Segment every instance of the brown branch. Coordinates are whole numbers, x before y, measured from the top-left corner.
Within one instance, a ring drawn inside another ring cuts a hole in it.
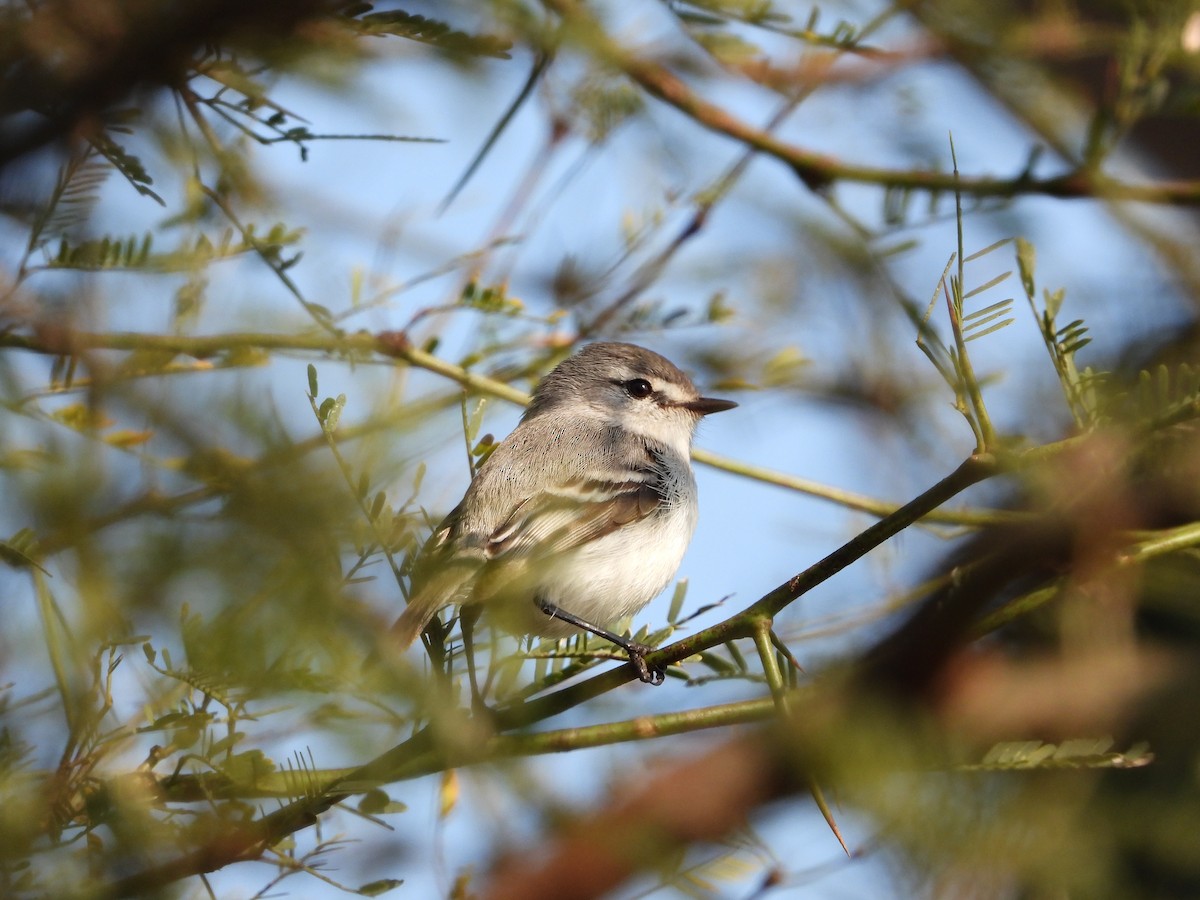
[[[671,106],[709,130],[722,134],[783,162],[812,190],[821,190],[838,181],[875,184],[885,188],[948,194],[956,192],[976,197],[1010,197],[1033,194],[1064,199],[1079,198],[1130,201],[1183,206],[1200,205],[1200,180],[1178,180],[1134,185],[1108,177],[1099,172],[1079,170],[1048,178],[1036,178],[1025,172],[1011,178],[955,175],[951,172],[902,170],[852,164],[828,155],[812,152],[757,128],[697,94],[685,82],[659,63],[632,53],[606,33],[597,19],[575,0],[550,0],[549,5],[574,26],[571,32],[577,42],[634,80],[648,93]]]

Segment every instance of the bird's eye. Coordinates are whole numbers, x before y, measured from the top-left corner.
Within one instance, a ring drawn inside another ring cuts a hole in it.
[[[624,382],[622,385],[628,395],[633,398],[638,399],[643,399],[651,395],[653,391],[652,385],[645,379],[638,378]]]

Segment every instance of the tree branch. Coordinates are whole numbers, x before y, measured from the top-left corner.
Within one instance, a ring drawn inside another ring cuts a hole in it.
[[[573,26],[569,33],[580,44],[635,81],[647,92],[711,131],[722,134],[787,164],[810,189],[818,192],[839,181],[873,184],[891,189],[951,194],[956,191],[978,198],[1038,195],[1066,199],[1102,199],[1184,206],[1200,205],[1200,180],[1175,180],[1144,184],[1131,184],[1082,168],[1047,178],[1036,178],[1025,172],[1011,178],[955,175],[951,172],[901,170],[852,164],[789,143],[738,118],[721,107],[704,99],[664,66],[629,51],[606,33],[599,21],[575,0],[549,0],[548,4]]]
[[[319,332],[290,333],[238,332],[198,336],[127,332],[105,333],[41,327],[34,334],[0,333],[0,346],[48,355],[82,355],[95,350],[181,354],[204,360],[248,350],[310,352],[362,358],[375,354],[433,372],[469,390],[523,406],[529,403],[529,394],[502,381],[473,372],[410,345],[402,332],[324,334]],[[897,505],[700,449],[693,450],[693,460],[707,466],[825,500],[877,516],[889,516],[901,508]],[[923,519],[929,523],[975,527],[1022,519],[1021,514],[989,509],[930,511]]]

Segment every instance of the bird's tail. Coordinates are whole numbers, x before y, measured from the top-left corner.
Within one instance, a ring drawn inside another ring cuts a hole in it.
[[[411,601],[389,631],[389,642],[400,651],[405,650],[414,643],[433,617],[445,604],[438,602],[438,598],[430,592],[422,592]]]
[[[479,570],[479,564],[475,560],[461,557],[444,562],[427,580],[423,579],[413,593],[407,606],[389,631],[388,642],[399,651],[405,650],[415,642],[434,616],[442,609],[448,606],[461,603],[468,599],[474,578]]]

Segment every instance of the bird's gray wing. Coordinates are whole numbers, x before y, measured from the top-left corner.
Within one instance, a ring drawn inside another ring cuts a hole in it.
[[[483,547],[489,560],[502,561],[553,556],[600,538],[652,514],[667,498],[663,449],[612,424],[583,417],[563,421],[546,416],[524,423],[493,455],[477,487],[481,498],[496,514],[473,525],[484,539]]]
[[[486,555],[492,560],[529,556],[548,557],[591,542],[652,514],[665,500],[661,482],[654,470],[648,467],[640,470],[581,477],[547,487],[522,501],[489,536],[485,546]]]

